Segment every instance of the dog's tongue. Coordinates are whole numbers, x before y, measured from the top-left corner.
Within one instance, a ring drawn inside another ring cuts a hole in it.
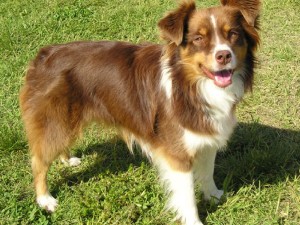
[[[213,72],[214,77],[214,81],[216,85],[221,87],[225,87],[231,84],[232,80],[232,71],[230,70],[221,70],[223,71]]]

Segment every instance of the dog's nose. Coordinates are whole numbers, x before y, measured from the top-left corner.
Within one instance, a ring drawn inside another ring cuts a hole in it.
[[[231,52],[227,50],[222,50],[215,53],[217,54],[215,56],[216,60],[219,64],[224,65],[229,64],[227,63],[231,62],[232,56]]]

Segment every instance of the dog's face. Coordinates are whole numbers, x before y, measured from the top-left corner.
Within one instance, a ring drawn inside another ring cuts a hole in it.
[[[201,76],[213,80],[216,85],[223,88],[229,86],[232,82],[232,77],[235,71],[241,72],[244,68],[247,61],[247,54],[255,49],[259,41],[256,29],[258,13],[254,9],[258,10],[259,6],[258,1],[237,1],[232,0],[226,1],[222,1],[223,6],[200,10],[196,10],[194,3],[186,1],[181,7],[168,15],[160,21],[159,26],[165,39],[176,44],[179,51],[181,62],[186,71],[189,80],[194,81],[198,80]]]
[[[241,67],[241,63],[245,60],[248,45],[247,44],[242,26],[238,20],[239,11],[231,8],[220,7],[216,8],[212,8],[208,10],[203,10],[195,12],[191,17],[188,25],[189,29],[185,39],[186,43],[185,45],[181,50],[181,57],[184,63],[194,66],[195,70],[197,70],[197,74],[204,75],[213,80],[216,85],[221,87],[225,87],[231,84],[233,72]]]

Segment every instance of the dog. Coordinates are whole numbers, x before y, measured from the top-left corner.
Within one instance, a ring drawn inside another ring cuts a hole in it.
[[[246,91],[252,90],[256,60],[255,53],[259,44],[259,22],[260,0],[221,0],[220,6],[197,10],[193,0],[185,0],[174,10],[166,14],[157,24],[164,44],[134,44],[116,41],[105,41],[91,42],[85,41],[47,46],[41,49],[34,60],[29,65],[20,94],[20,106],[31,153],[31,158],[37,202],[39,206],[51,212],[57,207],[57,200],[51,196],[47,186],[47,172],[52,162],[60,156],[63,161],[71,165],[80,165],[80,159],[69,155],[69,147],[77,138],[83,127],[94,121],[115,127],[131,151],[136,143],[157,168],[160,177],[169,197],[167,208],[174,211],[177,219],[186,225],[200,225],[194,190],[195,185],[201,184],[201,190],[205,199],[220,199],[224,192],[217,188],[213,178],[215,158],[217,151],[224,148],[237,123],[234,113],[236,106],[241,100]]]

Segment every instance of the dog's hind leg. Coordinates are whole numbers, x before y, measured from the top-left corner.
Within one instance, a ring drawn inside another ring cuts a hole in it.
[[[37,202],[41,207],[51,212],[55,211],[58,202],[53,198],[48,190],[47,183],[47,173],[53,161],[61,155],[71,165],[79,165],[80,159],[70,157],[67,151],[69,147],[78,135],[80,131],[82,123],[83,103],[81,92],[73,85],[78,83],[73,80],[75,76],[71,74],[51,74],[51,76],[47,73],[43,74],[43,63],[38,57],[28,70],[26,77],[26,82],[20,93],[20,103],[22,114],[32,158],[32,169],[36,194]]]
[[[24,116],[28,139],[32,157],[32,169],[34,180],[34,184],[36,192],[36,196],[37,202],[41,208],[43,208],[50,212],[53,212],[57,206],[57,201],[53,198],[48,190],[47,183],[47,173],[53,161],[60,155],[65,153],[72,141],[72,132],[64,122],[52,113],[48,111],[46,112],[42,112],[30,115],[26,114],[26,112]]]
[[[32,162],[32,168],[34,180],[34,184],[36,192],[36,196],[37,202],[41,208],[43,208],[50,212],[54,212],[57,205],[57,199],[53,198],[48,190],[47,183],[47,173],[52,163],[58,156],[62,154],[66,154],[65,151],[68,147],[70,143],[70,137],[65,133],[67,132],[62,132],[62,128],[57,121],[51,121],[50,124],[53,124],[45,127],[43,131],[40,135],[35,137],[36,139],[32,141],[29,137],[29,143],[31,144]]]
[[[37,155],[33,155],[32,158],[32,170],[34,178],[34,184],[36,192],[36,198],[37,202],[40,207],[45,209],[50,212],[54,212],[56,207],[57,207],[57,200],[53,197],[51,195],[48,190],[47,185],[47,173],[51,163],[48,158],[47,162],[43,157],[44,156]]]

